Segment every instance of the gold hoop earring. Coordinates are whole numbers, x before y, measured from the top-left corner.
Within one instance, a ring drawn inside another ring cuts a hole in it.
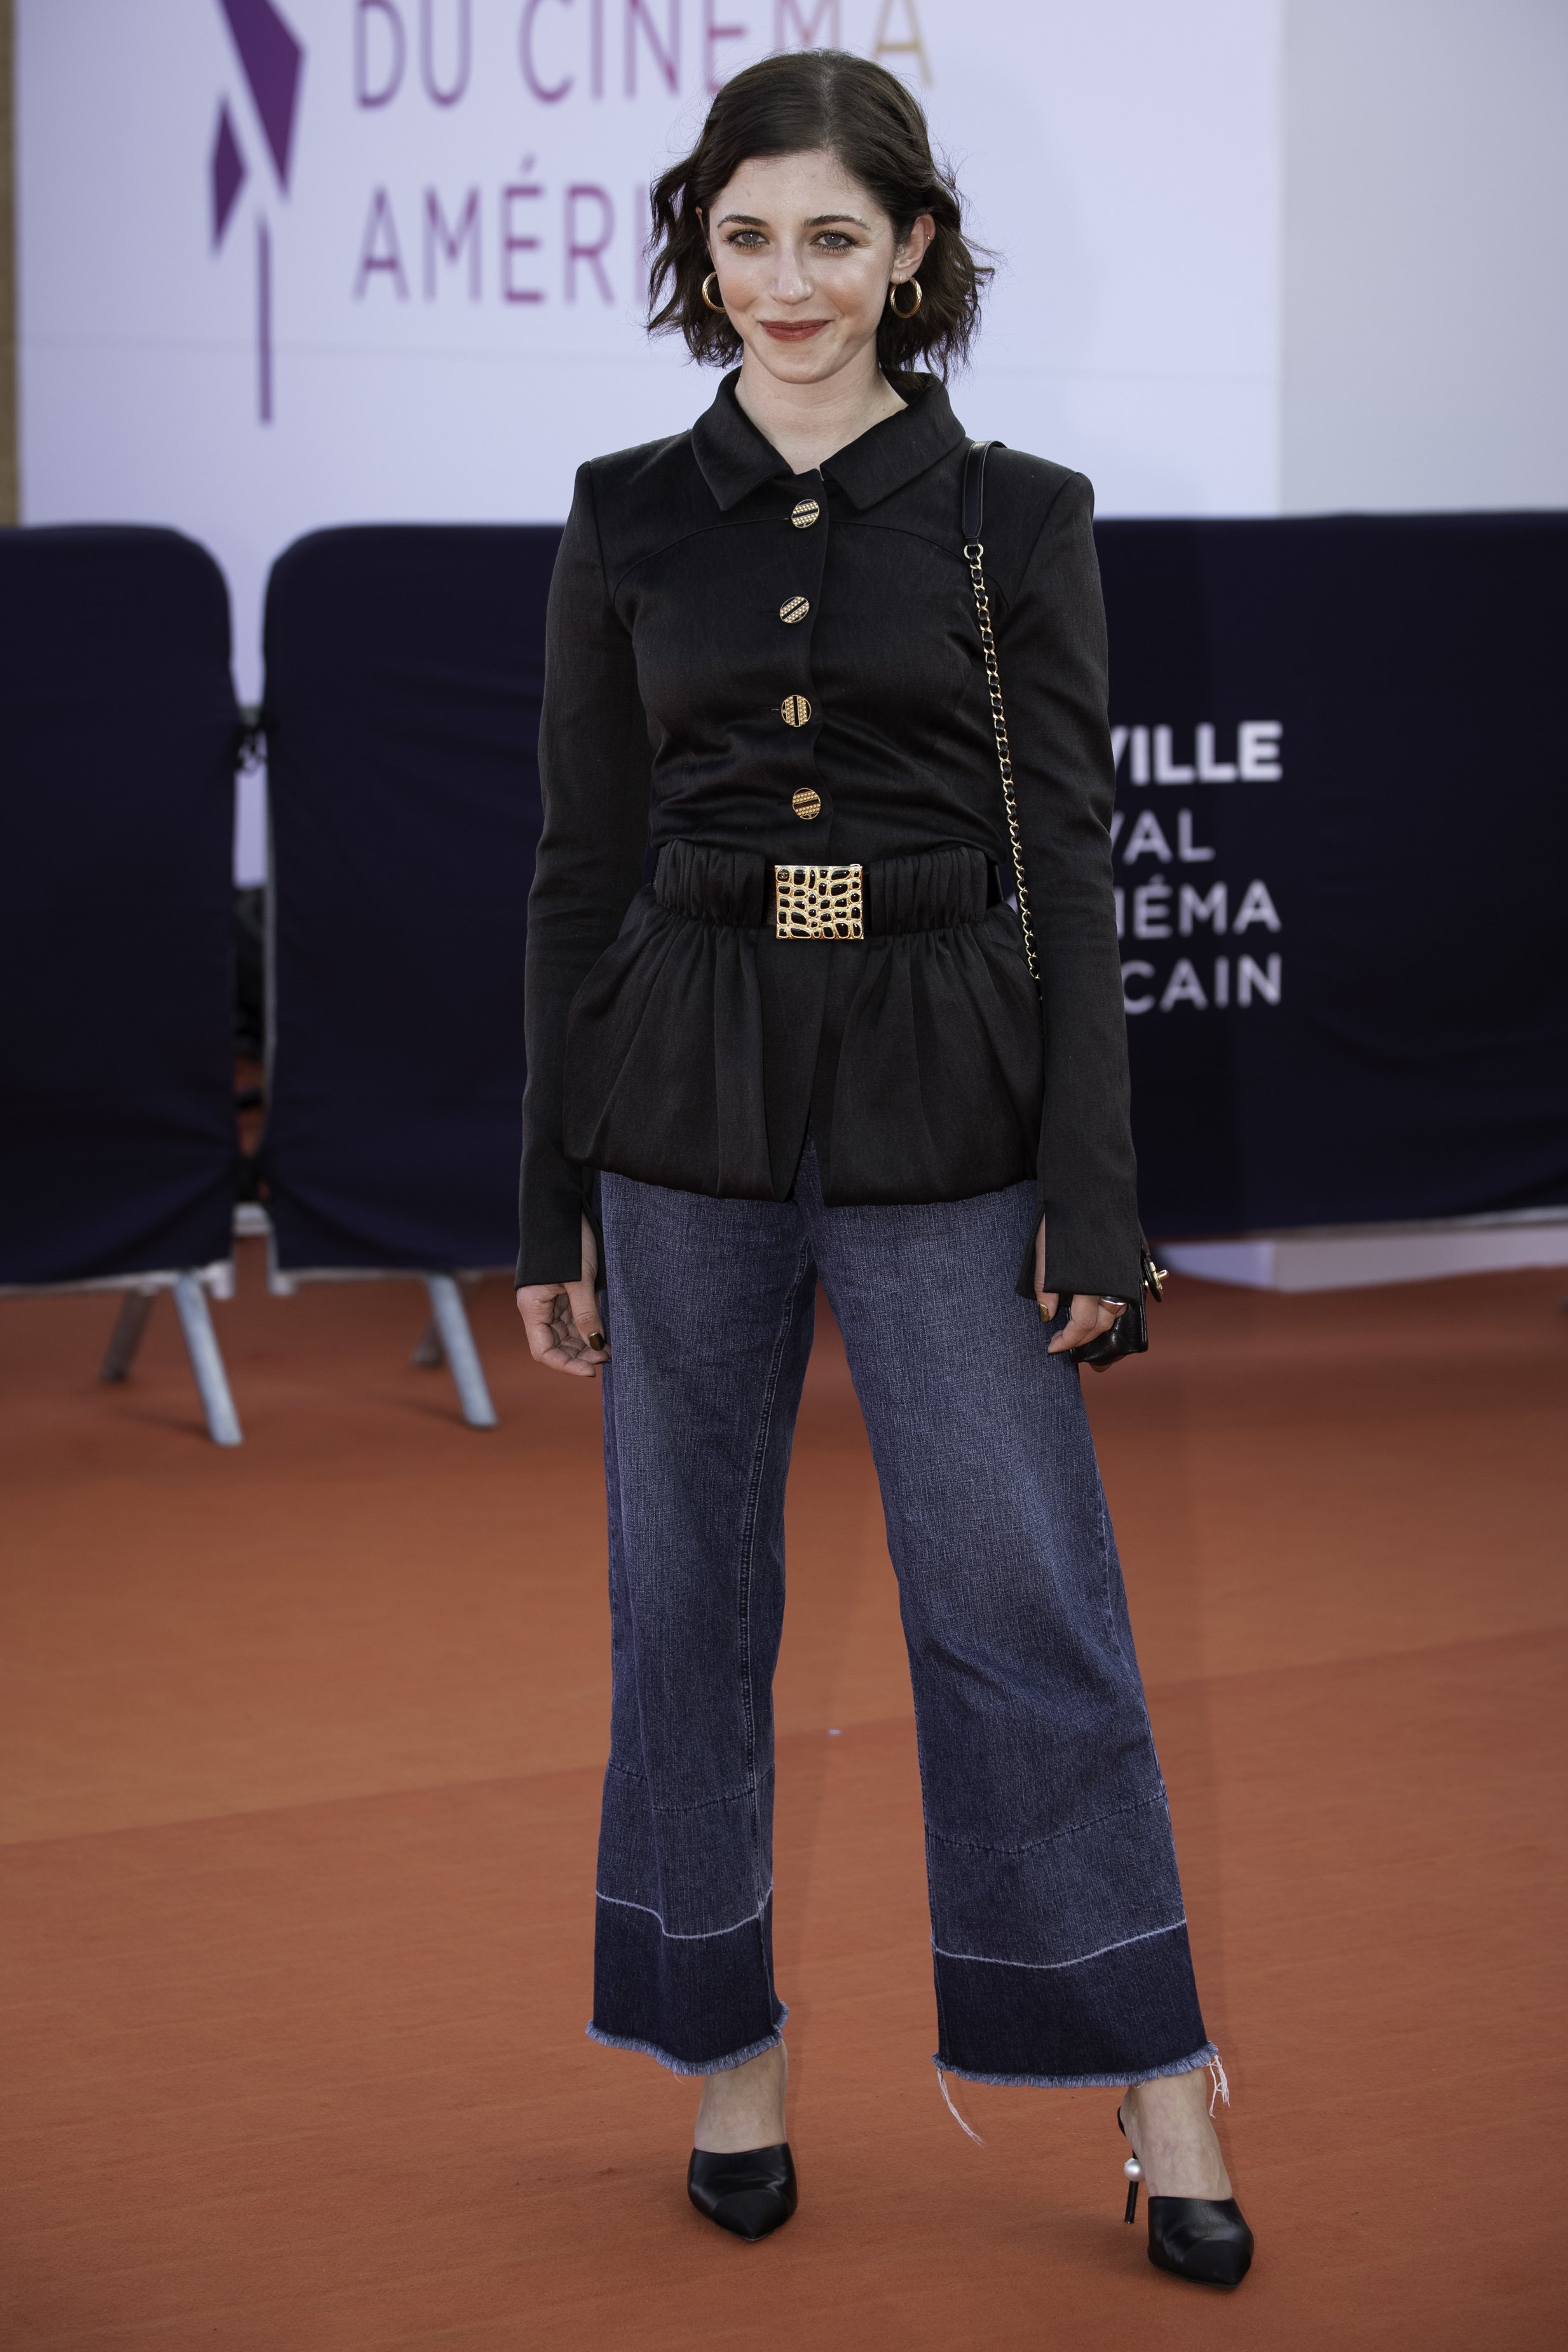
[[[895,318],[905,321],[914,318],[923,305],[923,289],[917,278],[913,278],[904,281],[894,281],[889,285],[888,306]],[[901,284],[913,290],[915,300],[907,310],[900,309],[895,299]]]
[[[716,273],[710,271],[702,282],[700,289],[701,299],[709,310],[727,316],[724,304],[709,292],[710,286],[716,290],[717,283]]]

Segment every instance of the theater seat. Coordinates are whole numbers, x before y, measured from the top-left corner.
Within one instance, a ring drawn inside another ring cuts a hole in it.
[[[221,572],[203,548],[171,530],[79,526],[0,531],[0,1291],[112,1288],[128,1294],[103,1376],[125,1378],[153,1297],[173,1293],[212,1437],[234,1444],[241,1437],[206,1302],[232,1291],[231,1221],[236,1157],[231,1045],[233,993],[233,780],[239,724],[231,679],[228,598]]]
[[[265,702],[271,837],[267,1120],[259,1162],[272,1228],[272,1286],[284,1293],[306,1280],[412,1276],[426,1283],[434,1316],[417,1360],[450,1363],[468,1423],[488,1427],[495,1417],[460,1295],[460,1279],[513,1264],[523,1050],[525,911],[540,820],[536,751],[548,590],[559,528],[393,525],[322,530],[294,543],[275,564],[267,593]]]

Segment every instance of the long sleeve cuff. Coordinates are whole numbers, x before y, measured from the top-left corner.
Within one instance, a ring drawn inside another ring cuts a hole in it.
[[[530,1138],[524,1153],[519,1191],[519,1249],[515,1276],[515,1286],[575,1281],[580,1277],[582,1255],[581,1223],[588,1203],[584,1171],[542,1139]]]

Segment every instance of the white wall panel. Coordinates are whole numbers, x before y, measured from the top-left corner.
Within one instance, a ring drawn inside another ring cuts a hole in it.
[[[1568,6],[1563,0],[1289,0],[1287,48],[1282,500],[1286,511],[1568,507]]]

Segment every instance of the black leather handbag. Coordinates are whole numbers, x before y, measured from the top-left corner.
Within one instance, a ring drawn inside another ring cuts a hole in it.
[[[1138,1292],[1109,1328],[1092,1341],[1068,1350],[1075,1361],[1103,1371],[1125,1357],[1148,1351],[1147,1299],[1160,1302],[1166,1273],[1155,1265],[1145,1239],[1141,1244],[1141,1283]]]
[[[993,443],[972,441],[967,449],[963,484],[964,556],[969,569],[982,647],[1020,922],[1029,969],[1038,989],[1040,982],[1005,713],[983,565],[984,475],[987,455]],[[1165,1275],[1154,1263],[1145,1236],[1141,1235],[1141,1280],[1139,1289],[1109,1329],[1092,1341],[1069,1350],[1074,1361],[1103,1371],[1125,1357],[1148,1351],[1147,1298],[1160,1301]]]

